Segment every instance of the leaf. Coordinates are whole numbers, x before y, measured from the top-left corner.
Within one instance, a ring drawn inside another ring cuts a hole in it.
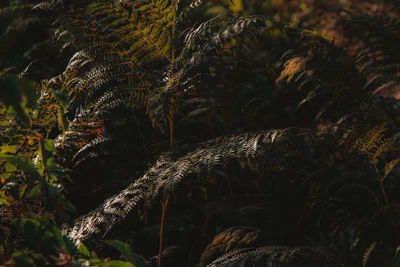
[[[49,139],[45,139],[43,143],[44,145],[44,149],[49,152],[54,152],[54,148],[55,148],[53,140]]]
[[[7,179],[11,176],[12,172],[14,172],[16,169],[16,167],[12,164],[8,162],[6,164],[5,162],[4,169],[5,167],[5,172],[1,173],[0,174],[1,182],[4,183],[6,179]]]
[[[15,145],[7,145],[3,146],[0,146],[0,153],[5,153],[5,154],[9,153],[13,154],[11,153],[16,153],[17,149],[17,146]]]
[[[68,122],[64,114],[61,110],[62,109],[58,109],[57,114],[57,119],[59,127],[59,129],[63,131],[64,133],[68,128]]]
[[[1,191],[0,192],[0,203],[4,203],[4,204],[8,205],[9,203],[6,198],[5,194]]]
[[[86,246],[82,243],[79,246],[78,251],[80,254],[81,255],[87,258],[90,258],[91,256],[90,252]]]
[[[116,240],[108,240],[104,242],[118,250],[125,258],[136,266],[139,267],[147,266],[147,265],[144,260],[140,255],[132,253],[129,248],[128,245],[120,241]]]
[[[387,177],[393,169],[400,161],[400,159],[395,159],[388,163],[386,163],[385,168],[385,173],[384,177]]]
[[[13,252],[11,260],[6,264],[10,264],[14,266],[36,266],[33,259],[27,252],[18,251],[14,253]]]
[[[234,12],[241,12],[243,9],[243,5],[242,0],[232,0],[230,4],[230,9]]]
[[[31,162],[21,157],[16,156],[12,156],[2,153],[0,153],[0,161],[6,161],[12,164],[18,168],[29,174],[34,178],[44,184],[46,184],[46,182],[45,178],[41,175],[40,174],[35,167]]]
[[[62,240],[59,241],[60,246],[62,247],[67,254],[72,256],[73,255],[77,254],[78,250],[78,249],[75,244],[73,240],[67,236],[63,235],[62,235],[61,231],[58,230],[58,228],[57,227],[58,232],[62,237]]]
[[[104,263],[99,264],[98,266],[101,267],[137,267],[131,263],[127,262],[120,261],[114,260],[116,261],[111,261]]]
[[[51,253],[56,253],[60,251],[62,240],[62,236],[60,231],[56,227],[53,223],[46,218],[42,217],[36,217],[34,218],[26,218],[13,220],[12,223],[15,227],[18,232],[24,236],[25,242],[32,246]]]
[[[16,167],[12,164],[10,163],[6,163],[5,166],[7,172],[11,172],[16,171]]]
[[[63,235],[53,222],[48,219],[44,217],[35,217],[33,218],[26,218],[13,220],[12,223],[15,227],[18,232],[24,236],[24,240],[30,245],[50,253],[58,253],[62,250],[69,255],[75,255],[78,250],[73,241],[68,237]]]

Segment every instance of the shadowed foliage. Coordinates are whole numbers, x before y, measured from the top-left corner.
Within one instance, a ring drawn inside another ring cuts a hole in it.
[[[53,66],[41,56],[37,61],[26,51],[25,71],[15,63],[19,59],[8,45],[9,55],[0,54],[0,199],[0,240],[4,241],[0,251],[0,257],[9,264],[99,266],[375,266],[395,266],[399,264],[400,185],[399,64],[398,42],[400,9],[396,1],[268,1],[216,0],[210,1],[132,0],[50,0],[46,1],[11,1],[0,5],[0,20],[9,26],[0,28],[3,44],[9,39],[19,43],[19,31],[36,21],[14,19],[10,13],[35,18],[43,27],[21,51],[38,42],[48,52],[60,51],[60,62]],[[8,35],[15,29],[19,29],[14,37]]]

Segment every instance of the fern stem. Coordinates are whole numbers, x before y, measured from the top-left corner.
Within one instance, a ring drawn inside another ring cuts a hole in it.
[[[378,180],[379,184],[384,198],[384,200],[387,206],[389,206],[389,203],[386,192],[383,185],[383,181],[379,179]]]
[[[164,230],[166,211],[167,213],[168,204],[170,196],[169,194],[164,202],[161,202],[162,208],[162,213],[160,231],[160,241],[159,245],[158,262],[158,267],[161,267],[162,265],[162,261],[163,243]]]
[[[174,150],[174,103],[175,101],[173,97],[170,99],[171,103],[169,118],[170,138],[170,150],[173,154]],[[173,64],[175,60],[175,54],[174,43],[175,33],[176,15],[176,11],[178,4],[178,0],[175,0],[175,9],[172,26],[171,33],[171,63]]]
[[[169,118],[170,142],[170,150],[173,154],[174,150],[174,113],[173,108],[174,100],[175,99],[171,98],[171,106],[170,111]]]

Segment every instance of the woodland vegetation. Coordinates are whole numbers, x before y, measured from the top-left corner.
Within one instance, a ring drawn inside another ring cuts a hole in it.
[[[399,1],[333,0],[1,0],[0,5],[0,264],[7,266],[330,266],[400,266],[400,6]]]

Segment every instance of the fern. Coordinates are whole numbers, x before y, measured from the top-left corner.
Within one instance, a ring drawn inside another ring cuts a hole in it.
[[[362,261],[362,265],[363,267],[367,266],[367,263],[369,259],[375,248],[376,244],[376,242],[375,242],[373,243],[372,243],[370,247],[367,249],[366,250],[363,256]]]
[[[201,91],[206,85],[198,81],[206,80],[210,80],[208,67],[222,62],[216,63],[220,60],[223,60],[224,54],[231,49],[233,50],[242,48],[235,45],[239,40],[244,49],[255,39],[254,34],[260,35],[279,26],[277,23],[265,17],[259,16],[245,17],[233,17],[226,14],[221,14],[207,21],[192,29],[186,34],[184,47],[174,63],[170,65],[170,69],[166,74],[164,86],[158,88],[148,101],[147,110],[152,122],[162,128],[162,124],[168,120],[167,115],[169,110],[179,108],[186,96],[190,95],[194,91]],[[224,68],[227,70],[235,68],[235,60],[233,63],[226,60]],[[170,98],[175,99],[176,107],[171,103]],[[253,29],[257,29],[256,33],[252,32]]]
[[[176,161],[166,158],[161,159],[143,176],[119,194],[105,201],[102,207],[92,213],[81,218],[76,221],[74,227],[68,230],[70,236],[76,240],[84,240],[96,233],[104,230],[108,231],[116,223],[126,217],[131,210],[140,205],[148,205],[157,198],[161,198],[174,190],[183,179],[191,175],[201,175],[212,176],[217,174],[219,168],[223,167],[233,160],[246,160],[252,165],[257,161],[268,144],[276,141],[272,136],[280,135],[279,131],[277,132],[267,132],[256,135],[247,135],[234,137],[207,149],[200,149],[180,158]]]
[[[191,1],[141,0],[134,1],[75,1],[46,1],[35,8],[59,12],[55,40],[63,45],[63,52],[71,57],[61,75],[42,81],[38,120],[27,121],[28,128],[21,129],[5,106],[0,106],[0,141],[17,147],[18,153],[37,160],[41,150],[40,136],[55,138],[55,159],[70,171],[74,184],[66,182],[70,198],[79,206],[80,217],[63,231],[78,243],[86,239],[91,244],[112,230],[129,240],[144,240],[140,247],[152,263],[164,257],[161,237],[159,259],[151,254],[159,237],[158,228],[164,229],[167,243],[175,242],[182,244],[174,266],[196,262],[210,234],[238,223],[261,227],[263,232],[250,228],[231,228],[219,234],[203,253],[200,265],[221,266],[247,265],[280,266],[309,266],[352,265],[396,262],[400,208],[398,195],[399,153],[398,101],[384,93],[398,85],[398,55],[390,44],[397,41],[398,21],[386,17],[349,14],[347,30],[368,29],[353,35],[366,48],[358,56],[341,47],[317,25],[321,32],[307,28],[314,23],[321,22],[319,18],[308,19],[304,14],[315,14],[310,5],[302,5],[302,13],[285,8],[272,3],[235,1],[242,4],[236,9],[225,1]],[[24,173],[11,170],[9,166],[0,162],[0,170],[13,178],[3,187],[6,197],[17,196]],[[160,227],[158,213],[148,211],[161,202],[163,210]],[[240,15],[230,11],[211,17],[214,11],[229,9],[240,11]],[[252,209],[255,219],[243,215],[246,208]],[[133,226],[138,220],[146,221],[142,229]],[[285,24],[287,17],[297,18],[295,23]],[[93,206],[112,194],[94,211]],[[323,2],[314,5],[316,9],[328,4]],[[282,246],[262,246],[266,244],[286,244]],[[265,130],[267,126],[284,130]],[[165,136],[169,126],[169,143]],[[167,202],[170,206],[166,218]],[[82,201],[83,194],[89,201]]]
[[[296,266],[329,266],[329,262],[324,252],[317,248],[295,247],[271,246],[273,247],[261,247],[253,250],[249,249],[239,249],[226,254],[212,262],[212,263],[207,266],[213,267],[220,266]]]
[[[358,35],[361,40],[365,42],[366,48],[358,56],[358,61],[360,65],[360,70],[370,75],[387,75],[394,74],[398,68],[398,52],[393,48],[393,44],[398,41],[399,23],[397,19],[392,18],[379,15],[369,15],[350,13],[348,19],[350,24],[353,27],[358,29]],[[363,35],[362,32],[368,32],[368,35]]]
[[[393,149],[393,145],[390,139],[384,137],[384,133],[387,129],[383,126],[382,126],[371,129],[365,135],[365,136],[356,141],[354,145],[358,150],[367,155],[370,161],[374,163],[377,159],[379,157],[385,152],[389,151]]]
[[[230,251],[241,248],[255,248],[267,243],[268,242],[266,234],[259,229],[250,227],[233,227],[228,229],[227,229],[215,236],[211,243],[206,247],[202,254],[200,258],[199,267],[206,266],[214,260],[227,253]]]
[[[87,239],[96,234],[109,232],[113,225],[125,218],[133,209],[141,209],[150,206],[158,199],[162,199],[176,190],[181,183],[191,177],[196,177],[201,181],[206,182],[209,178],[221,176],[222,171],[230,167],[234,163],[249,167],[254,170],[279,173],[292,168],[297,169],[304,164],[295,159],[310,148],[308,143],[302,143],[306,140],[313,140],[313,145],[318,146],[319,138],[311,133],[300,129],[285,129],[287,130],[264,131],[254,134],[246,134],[230,138],[207,148],[200,148],[181,157],[176,160],[168,157],[163,157],[141,177],[120,193],[105,201],[103,205],[93,212],[78,219],[73,227],[66,230],[72,238],[78,241]],[[316,155],[323,152],[315,151]]]

